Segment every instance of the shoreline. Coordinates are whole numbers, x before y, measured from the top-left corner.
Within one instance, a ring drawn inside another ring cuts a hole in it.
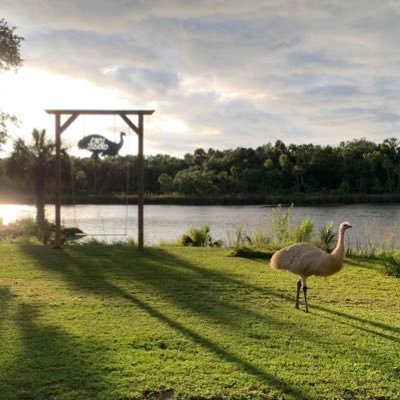
[[[252,205],[277,206],[278,204],[287,205],[293,204],[296,206],[330,206],[356,204],[400,204],[400,193],[370,194],[345,194],[341,195],[333,194],[299,194],[263,195],[210,196],[152,195],[144,197],[145,205],[195,205],[199,206],[204,205]],[[76,196],[73,202],[71,196],[63,196],[61,200],[62,205],[94,204],[99,205],[127,205],[137,205],[137,195],[129,195],[127,199],[125,195],[117,194],[113,195],[100,195]],[[33,195],[17,194],[12,194],[8,195],[0,195],[0,204],[11,204],[34,205],[35,203]],[[54,196],[49,196],[46,200],[46,204],[54,204]]]

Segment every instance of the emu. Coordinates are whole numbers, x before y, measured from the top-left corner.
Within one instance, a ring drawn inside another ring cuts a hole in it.
[[[308,312],[307,297],[307,288],[306,279],[312,275],[319,276],[329,276],[339,272],[342,268],[345,251],[344,244],[344,235],[346,230],[353,227],[349,222],[344,222],[340,224],[337,246],[330,254],[311,244],[303,242],[294,244],[278,251],[273,255],[270,261],[270,265],[272,269],[282,269],[297,274],[300,278],[297,283],[297,290],[295,307],[299,310],[299,303],[300,289],[303,288],[306,313]]]

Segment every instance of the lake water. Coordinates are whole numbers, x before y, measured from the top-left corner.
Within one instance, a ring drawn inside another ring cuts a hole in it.
[[[274,208],[262,206],[186,206],[164,205],[145,205],[145,224],[144,229],[145,243],[149,245],[174,241],[192,227],[199,227],[208,223],[214,240],[221,239],[228,245],[233,239],[235,230],[241,227],[250,234],[258,230],[269,233],[269,216]],[[377,243],[383,243],[389,247],[400,247],[400,205],[344,205],[342,206],[310,207],[298,207],[293,209],[292,213],[294,221],[298,222],[306,218],[312,219],[315,223],[317,230],[329,221],[333,221],[336,228],[342,221],[350,221],[354,228],[348,232],[348,243],[354,246],[367,243],[373,246]],[[61,216],[63,225],[79,227],[92,238],[106,242],[125,241],[131,238],[137,241],[137,206],[107,205],[76,205],[62,207]],[[20,217],[36,214],[34,206],[22,205],[0,205],[0,216],[5,224]],[[54,206],[48,205],[46,209],[46,216],[50,221],[54,221]]]

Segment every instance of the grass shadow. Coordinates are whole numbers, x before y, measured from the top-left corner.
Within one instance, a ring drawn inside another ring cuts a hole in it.
[[[107,394],[109,385],[102,370],[109,362],[105,349],[101,353],[104,359],[94,362],[89,355],[94,343],[84,343],[80,337],[74,336],[56,326],[46,325],[39,321],[39,306],[27,303],[20,303],[15,306],[16,312],[13,321],[19,331],[15,339],[18,344],[17,351],[8,368],[4,369],[0,372],[0,388],[1,398],[30,400],[50,398],[84,398],[88,400],[97,400],[103,393]],[[96,346],[101,346],[97,342]]]
[[[126,249],[121,249],[122,257],[118,258],[118,253],[113,252],[113,257],[110,256],[110,250],[101,246],[76,246],[70,254],[62,250],[62,262],[48,264],[41,254],[40,246],[24,246],[24,251],[34,258],[39,258],[43,266],[51,266],[52,270],[59,273],[75,287],[81,290],[98,292],[101,288],[103,292],[113,293],[115,286],[111,284],[106,272],[111,270],[113,275],[133,281],[142,283],[162,294],[183,308],[189,309],[193,312],[203,313],[209,318],[217,318],[218,322],[235,323],[229,317],[231,313],[243,311],[241,307],[233,304],[231,300],[239,293],[243,291],[257,292],[265,298],[283,299],[294,303],[294,297],[276,290],[263,281],[263,287],[252,284],[220,272],[215,269],[207,269],[186,260],[181,259],[163,249],[151,247],[137,257],[137,252],[131,263],[126,263]],[[311,303],[310,309],[316,309],[346,319],[355,321],[394,333],[399,333],[398,329],[389,325]],[[267,318],[265,314],[261,315],[249,309],[245,309],[247,317],[260,318]],[[91,284],[92,273],[101,281],[101,286]],[[81,265],[89,256],[93,256],[92,262],[88,265]],[[221,298],[221,293],[231,293],[232,297]],[[193,290],[205,295],[192,297]],[[226,307],[225,312],[221,313],[217,308],[222,306]],[[135,263],[140,263],[142,268],[135,268]],[[272,322],[280,324],[278,320]]]
[[[233,329],[240,329],[247,324],[262,320],[266,323],[281,329],[291,329],[293,336],[298,335],[304,340],[315,341],[325,347],[328,352],[330,347],[323,341],[318,341],[315,332],[307,338],[307,330],[300,324],[291,324],[286,321],[275,318],[269,313],[261,313],[251,309],[251,304],[236,304],[235,297],[246,300],[246,293],[256,293],[263,298],[289,301],[292,308],[295,298],[270,286],[267,281],[260,281],[259,285],[240,279],[213,266],[209,268],[201,263],[191,262],[164,249],[151,248],[141,253],[121,247],[110,248],[98,246],[79,246],[52,252],[39,246],[26,246],[22,249],[38,262],[39,267],[60,277],[76,290],[92,295],[108,296],[126,300],[213,354],[222,360],[232,363],[256,378],[271,385],[296,399],[304,399],[305,395],[300,388],[282,380],[233,351],[227,349],[213,340],[181,323],[158,306],[135,295],[135,287],[145,288],[150,296],[154,294],[169,302],[173,302],[181,309],[213,321],[228,325]],[[397,345],[399,330],[393,326],[322,306],[312,304],[309,308],[320,311],[316,314],[334,322],[338,322],[390,341]],[[379,357],[371,351],[371,356]],[[342,355],[348,357],[347,352]]]
[[[2,286],[1,288],[0,286],[0,340],[2,336],[2,327],[8,315],[8,306],[10,303],[13,297],[13,295],[10,289],[6,286]]]
[[[233,314],[247,315],[246,318],[260,318],[259,314],[230,303],[231,298],[221,298],[222,289],[228,285],[233,291],[230,295],[235,295],[237,290],[243,287],[242,283],[221,273],[207,270],[160,249],[149,249],[140,254],[136,250],[118,249],[112,252],[99,246],[79,246],[58,250],[50,250],[39,246],[23,245],[22,250],[37,262],[37,266],[57,275],[75,289],[93,295],[107,296],[129,302],[219,358],[235,365],[261,382],[270,386],[297,400],[305,400],[306,398],[301,389],[286,382],[240,356],[234,351],[228,350],[214,341],[186,326],[148,302],[135,295],[133,285],[140,285],[185,309],[214,320],[219,323],[232,324],[236,323],[229,316]],[[279,320],[270,322],[278,324]]]

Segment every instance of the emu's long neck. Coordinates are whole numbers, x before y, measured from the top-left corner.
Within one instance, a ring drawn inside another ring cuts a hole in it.
[[[119,148],[121,148],[123,143],[123,136],[122,131],[120,135],[120,140],[118,144]]]
[[[345,230],[343,229],[339,229],[339,233],[337,245],[333,251],[332,251],[331,255],[337,259],[337,260],[340,264],[343,262],[344,256],[344,234]]]

